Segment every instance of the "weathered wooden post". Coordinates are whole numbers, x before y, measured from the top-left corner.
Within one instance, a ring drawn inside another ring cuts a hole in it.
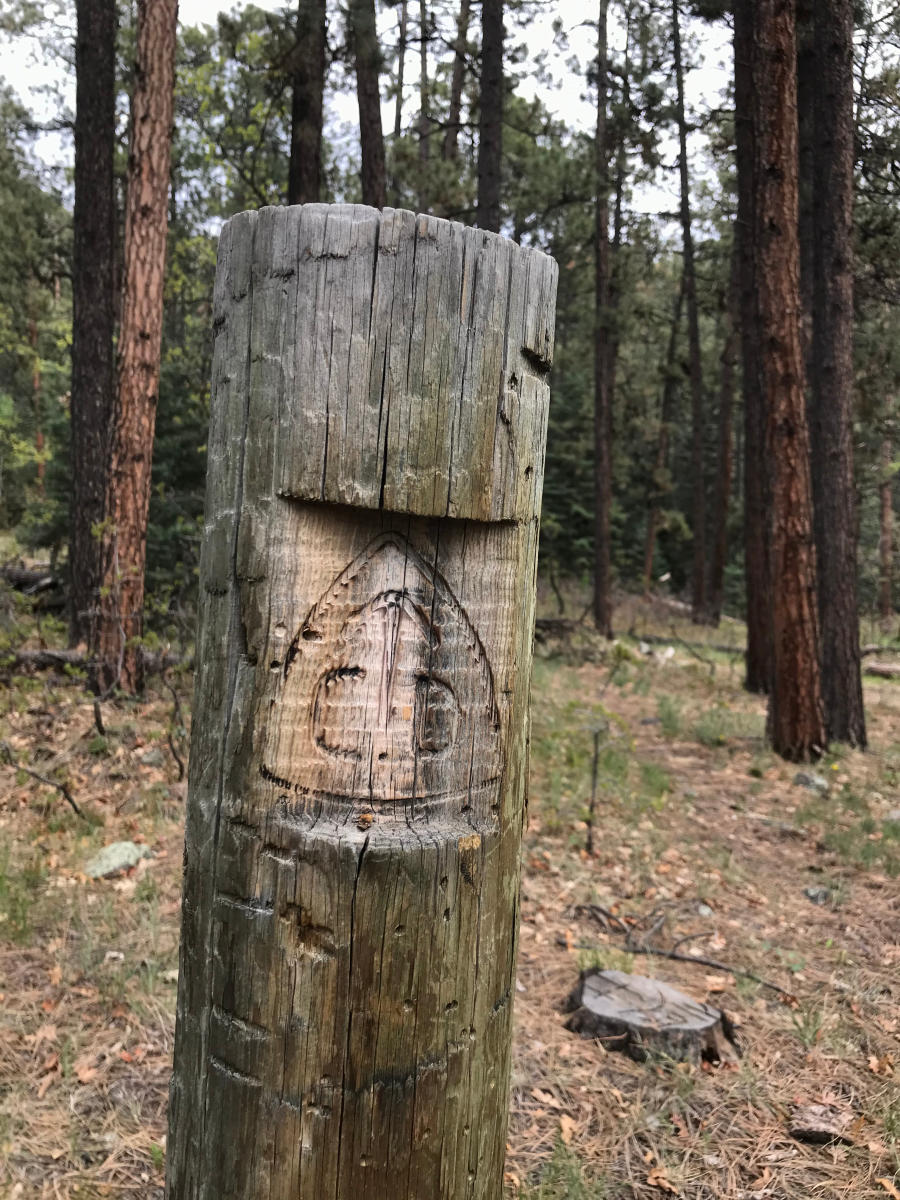
[[[536,557],[556,285],[555,263],[496,235],[410,212],[312,205],[240,214],[222,232],[216,288],[212,413],[185,865],[184,916],[167,1182],[168,1200],[426,1200],[499,1199],[502,1185]]]

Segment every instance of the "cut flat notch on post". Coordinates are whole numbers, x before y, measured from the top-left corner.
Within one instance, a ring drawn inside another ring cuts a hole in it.
[[[186,844],[182,948],[167,1180],[168,1200],[497,1199],[502,1190],[538,525],[553,343],[556,264],[493,234],[425,216],[356,206],[306,206],[240,214],[222,232],[217,276],[209,464]]]

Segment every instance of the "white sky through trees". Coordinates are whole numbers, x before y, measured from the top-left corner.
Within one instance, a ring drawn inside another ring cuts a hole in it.
[[[595,121],[594,101],[586,84],[585,69],[596,53],[596,4],[586,6],[583,0],[559,0],[555,3],[532,4],[535,15],[525,27],[507,16],[507,43],[527,47],[526,61],[514,68],[519,93],[527,98],[538,95],[549,111],[572,129],[592,133]],[[0,76],[44,124],[74,110],[74,69],[49,48],[49,39],[4,36],[0,44]],[[685,20],[686,94],[689,111],[700,114],[726,104],[732,69],[730,30],[724,24],[710,25],[700,21]],[[339,156],[358,157],[356,98],[353,83],[341,72],[333,72],[326,100],[327,135]],[[631,207],[638,212],[674,214],[678,204],[677,141],[668,130],[662,146],[665,165],[653,185],[643,185],[633,197]],[[48,166],[72,167],[72,137],[66,132],[38,135],[35,150]],[[232,11],[235,6],[222,4],[219,0],[179,0],[180,25],[214,24],[220,11]],[[74,33],[74,4],[59,1],[60,14],[54,23],[57,44],[70,42]],[[417,64],[407,73],[405,123],[416,120],[418,102]],[[383,44],[390,48],[396,40],[397,9],[385,9],[378,21]],[[708,174],[708,164],[703,167],[703,136],[695,134],[692,140],[692,174],[698,178]],[[552,77],[552,84],[536,79],[533,59],[545,51],[544,75]],[[256,0],[258,7],[271,11],[295,8],[281,0]],[[610,50],[615,54],[623,31],[613,16],[610,31]],[[443,22],[455,20],[456,3],[435,5]],[[386,132],[393,128],[393,101],[385,100],[383,123]],[[554,21],[559,20],[568,44],[561,50],[554,42]],[[473,13],[473,28],[478,22],[478,11]],[[415,14],[410,17],[414,37]]]

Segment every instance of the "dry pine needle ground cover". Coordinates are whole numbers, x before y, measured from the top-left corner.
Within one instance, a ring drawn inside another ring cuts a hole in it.
[[[763,703],[741,692],[740,659],[716,646],[741,643],[737,625],[703,634],[635,603],[622,619],[635,633],[609,652],[574,633],[536,661],[533,701],[532,779],[526,844],[507,1180],[509,1194],[527,1200],[714,1198],[900,1197],[900,687],[886,680],[866,684],[872,753],[839,752],[815,768],[830,786],[827,795],[794,782],[796,772],[762,747]],[[80,681],[42,675],[0,684],[0,738],[13,762],[68,785],[88,819],[78,819],[58,791],[6,763],[0,765],[0,1198],[161,1197],[175,992],[184,785],[169,743],[183,754],[185,735],[168,690],[154,683],[144,703],[102,705],[103,735]],[[583,965],[607,966],[656,976],[726,1010],[736,1024],[744,1055],[737,1066],[637,1063],[565,1031],[562,1006]],[[93,882],[84,875],[85,864],[104,843],[127,839],[146,843],[153,855],[125,878]],[[810,1104],[828,1105],[844,1125],[844,1141],[813,1146],[790,1135],[795,1109]],[[593,855],[584,852],[595,745],[598,777]],[[679,954],[721,963],[715,967],[642,953],[677,946]]]

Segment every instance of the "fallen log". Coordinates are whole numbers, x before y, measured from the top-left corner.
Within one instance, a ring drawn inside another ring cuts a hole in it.
[[[891,664],[880,662],[865,663],[864,670],[864,674],[877,677],[889,679],[900,678],[900,664]]]
[[[14,670],[40,670],[67,669],[86,670],[91,666],[92,659],[82,650],[41,648],[43,649],[22,649],[5,655],[0,652],[0,667],[10,667]],[[186,660],[175,654],[156,651],[144,651],[144,669],[149,674],[159,673],[175,666],[182,666],[188,670],[193,670],[193,657]]]

